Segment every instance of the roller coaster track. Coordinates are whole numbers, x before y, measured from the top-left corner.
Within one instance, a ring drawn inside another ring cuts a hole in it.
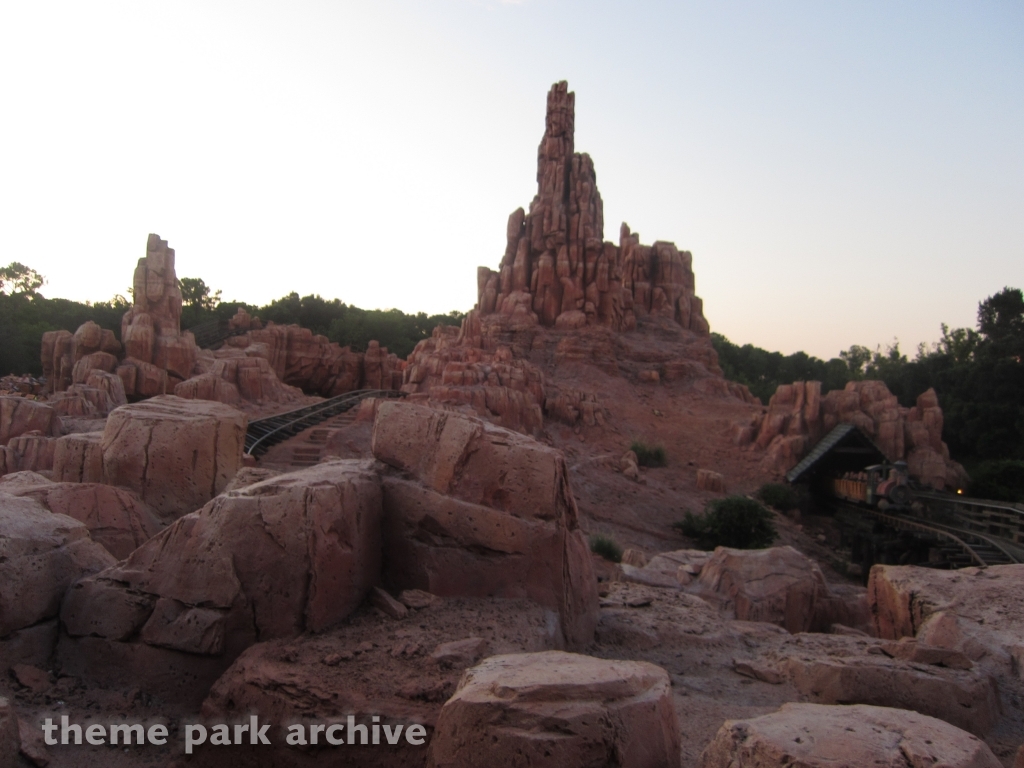
[[[890,514],[880,510],[858,508],[862,512],[867,512],[885,524],[896,529],[928,534],[946,542],[946,546],[942,548],[947,561],[953,566],[973,564],[983,567],[993,565],[1017,563],[1024,561],[1019,553],[992,537],[965,529],[930,521],[926,522],[899,515]]]
[[[964,528],[1008,540],[1015,545],[1024,546],[1024,506],[1002,502],[927,492],[915,492],[914,497],[930,507],[947,508]]]
[[[392,390],[359,390],[346,393],[309,406],[249,422],[245,440],[245,454],[257,457],[263,454],[271,447],[313,426],[354,407],[368,397],[390,398],[404,397],[405,393]]]

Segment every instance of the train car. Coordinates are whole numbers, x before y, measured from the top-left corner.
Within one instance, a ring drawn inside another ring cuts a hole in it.
[[[843,476],[830,478],[826,486],[833,496],[841,499],[874,507],[903,507],[909,505],[911,497],[907,464],[901,461],[890,464],[886,463],[872,465],[859,472],[847,472]]]

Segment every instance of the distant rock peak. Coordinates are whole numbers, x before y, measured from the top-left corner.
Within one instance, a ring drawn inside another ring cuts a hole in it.
[[[478,271],[478,310],[483,314],[517,315],[547,327],[567,329],[599,324],[620,331],[633,330],[639,316],[652,315],[670,318],[684,329],[706,336],[710,333],[700,298],[696,296],[691,253],[679,251],[673,243],[661,241],[647,247],[623,222],[618,245],[604,240],[603,203],[597,185],[594,164],[589,155],[574,152],[575,96],[564,81],[554,84],[548,94],[544,135],[538,149],[538,191],[527,212],[520,207],[508,219],[506,250],[497,272],[482,266]]]

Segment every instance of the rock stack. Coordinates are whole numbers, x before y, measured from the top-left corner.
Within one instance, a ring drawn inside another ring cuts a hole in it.
[[[481,313],[534,316],[543,326],[569,329],[598,324],[622,331],[634,329],[637,316],[652,315],[668,317],[684,328],[707,336],[710,329],[702,314],[702,301],[695,295],[691,253],[679,251],[674,244],[660,241],[646,247],[624,222],[620,230],[619,245],[604,241],[603,203],[597,187],[593,161],[588,154],[574,153],[574,96],[564,81],[554,84],[548,94],[545,132],[538,150],[538,191],[527,214],[521,207],[509,216],[506,251],[497,272],[482,266],[478,272],[478,309]]]

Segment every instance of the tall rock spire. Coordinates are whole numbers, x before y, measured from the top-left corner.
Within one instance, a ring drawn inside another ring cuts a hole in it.
[[[591,157],[574,151],[575,97],[564,81],[554,84],[548,94],[544,135],[538,149],[538,191],[527,213],[520,207],[508,219],[506,251],[497,272],[481,267],[478,271],[478,308],[483,314],[532,315],[545,327],[572,328],[600,324],[622,331],[634,329],[637,315],[654,314],[670,317],[684,328],[705,335],[709,332],[700,300],[695,296],[690,254],[665,241],[644,247],[624,223],[618,245],[603,241],[603,206]]]

